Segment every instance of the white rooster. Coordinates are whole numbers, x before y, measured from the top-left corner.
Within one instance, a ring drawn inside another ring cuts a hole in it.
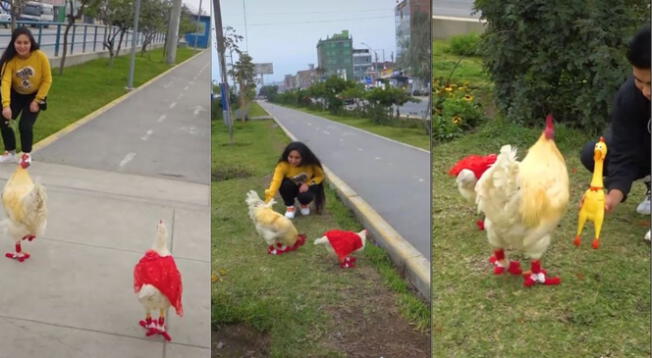
[[[182,297],[182,286],[181,275],[167,246],[168,231],[162,219],[157,226],[157,234],[152,249],[147,251],[134,268],[134,289],[139,301],[143,304],[146,314],[146,319],[138,323],[147,330],[146,335],[160,334],[168,341],[172,340],[166,330],[165,319],[166,312],[172,305],[179,316],[183,316]],[[158,320],[152,319],[151,311],[160,311]]]
[[[259,235],[265,240],[268,245],[268,253],[274,255],[278,255],[295,250],[305,243],[306,237],[304,234],[299,234],[292,221],[279,213],[275,212],[272,207],[275,203],[274,198],[266,203],[262,200],[254,190],[248,192],[245,201],[249,209],[249,215],[253,222]]]
[[[531,258],[531,271],[525,273],[524,286],[531,286],[537,283],[548,285],[555,285],[560,283],[559,277],[547,277],[547,272],[541,268],[540,258],[547,249],[551,241],[551,233],[556,227],[564,213],[569,200],[569,180],[564,158],[555,145],[553,119],[550,114],[546,120],[546,127],[537,142],[529,148],[527,155],[520,163],[516,160],[516,150],[508,145],[502,147],[496,161],[481,177],[475,186],[477,209],[485,214],[485,227],[490,245],[494,247],[494,255],[490,258],[495,274],[502,274],[506,270],[513,274],[521,274],[520,262],[514,261],[508,262],[505,257],[504,249],[511,249],[522,252],[526,257]]]
[[[47,224],[47,195],[44,186],[39,183],[34,183],[31,178],[27,170],[28,164],[24,155],[15,171],[5,185],[2,194],[2,201],[9,220],[8,230],[10,237],[14,240],[16,252],[10,252],[5,254],[6,257],[22,262],[31,256],[26,252],[22,251],[21,242],[23,240],[31,241],[38,236],[43,235]]]
[[[324,245],[330,253],[337,257],[341,268],[351,268],[355,267],[356,258],[350,255],[365,249],[367,230],[364,229],[357,233],[349,231],[337,230],[332,230],[325,232],[323,236],[314,241],[314,245]]]

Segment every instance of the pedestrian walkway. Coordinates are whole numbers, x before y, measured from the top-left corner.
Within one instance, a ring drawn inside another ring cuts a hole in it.
[[[76,130],[35,153],[30,173],[47,187],[49,212],[48,227],[44,236],[23,245],[32,258],[22,263],[1,257],[0,262],[0,332],[1,357],[210,357],[210,184],[210,117],[208,112],[210,87],[208,79],[209,52],[205,51]],[[173,341],[165,344],[160,336],[146,337],[137,322],[144,317],[144,311],[133,292],[133,266],[154,241],[156,224],[162,219],[167,225],[171,236],[169,245],[183,278],[184,318],[169,311],[168,329]],[[15,168],[15,164],[1,164],[0,169],[0,186],[4,184]],[[9,251],[14,245],[4,233],[0,239],[0,250]]]

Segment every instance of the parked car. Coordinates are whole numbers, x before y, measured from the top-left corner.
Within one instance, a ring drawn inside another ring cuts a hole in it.
[[[52,5],[33,1],[26,2],[22,12],[19,16],[19,20],[25,20],[35,22],[43,22],[47,24],[43,25],[47,28],[49,23],[54,21],[54,8]]]
[[[4,28],[8,28],[9,24],[11,21],[11,15],[7,13],[1,12],[0,13],[0,23]]]

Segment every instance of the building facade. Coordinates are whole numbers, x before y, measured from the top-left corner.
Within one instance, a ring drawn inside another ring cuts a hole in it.
[[[353,74],[353,79],[356,81],[364,81],[369,78],[369,73],[372,68],[372,61],[371,54],[369,49],[353,49],[352,52]]]
[[[348,30],[344,30],[339,34],[335,34],[325,40],[319,40],[317,45],[318,61],[318,66],[323,72],[325,78],[335,75],[345,79],[352,80],[355,78],[353,71],[353,58],[352,37],[350,37]]]

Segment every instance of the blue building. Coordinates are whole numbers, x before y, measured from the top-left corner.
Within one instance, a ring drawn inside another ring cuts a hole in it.
[[[210,25],[211,17],[207,15],[200,15],[197,22],[197,16],[193,16],[194,21],[197,25],[197,30],[193,33],[185,33],[185,39],[188,45],[194,47],[204,48],[208,48],[209,44],[210,34]]]

